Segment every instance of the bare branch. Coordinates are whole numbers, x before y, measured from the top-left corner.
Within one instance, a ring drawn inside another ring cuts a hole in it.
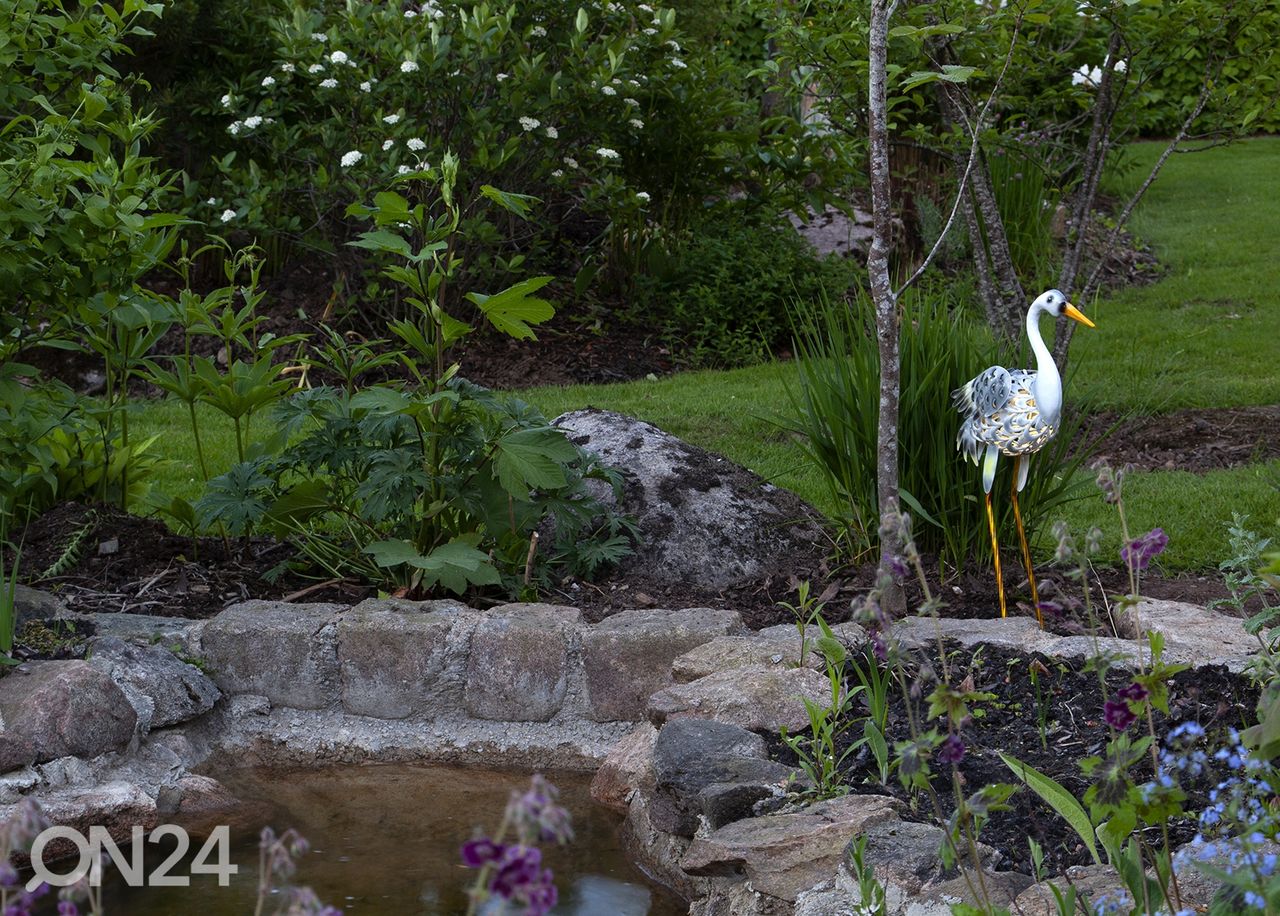
[[[1022,14],[1015,19],[1013,34],[1001,70],[973,124],[970,128],[971,141],[968,160],[960,180],[949,216],[932,248],[919,266],[894,294],[896,299],[923,275],[940,250],[955,220],[972,171],[977,160],[980,146],[980,135],[987,116],[1011,64],[1022,22]]]

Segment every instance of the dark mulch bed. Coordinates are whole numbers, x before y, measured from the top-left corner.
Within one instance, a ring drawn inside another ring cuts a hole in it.
[[[1176,470],[1199,472],[1239,466],[1280,458],[1280,404],[1264,406],[1180,410],[1154,416],[1130,418],[1099,446],[1099,456],[1117,467],[1129,464],[1141,469]],[[1087,417],[1086,441],[1092,441],[1117,421],[1117,414],[1100,413]]]
[[[231,549],[216,537],[191,538],[173,533],[159,520],[122,514],[118,509],[65,503],[44,514],[12,538],[23,547],[21,573],[24,581],[58,593],[74,610],[120,612],[196,618],[211,617],[228,605],[249,598],[355,602],[376,594],[375,589],[358,583],[308,579],[290,572],[272,575],[291,556],[291,546],[269,539],[231,540]],[[738,610],[752,629],[793,621],[790,612],[777,606],[779,601],[794,601],[796,580],[811,579],[817,594],[829,588],[826,616],[833,623],[850,618],[850,603],[874,585],[875,566],[872,560],[832,572],[817,553],[808,557],[793,557],[792,577],[774,576],[729,590],[710,592],[691,583],[673,582],[661,587],[604,582],[570,581],[557,586],[542,599],[581,607],[590,622],[627,608],[711,607]],[[998,604],[993,577],[984,568],[951,576],[939,585],[936,572],[929,576],[945,602],[944,615],[963,618],[992,617]],[[1230,596],[1218,577],[1189,574],[1165,576],[1156,571],[1143,578],[1143,595],[1202,604]],[[1031,615],[1025,584],[1019,585],[1019,567],[1012,557],[1006,565],[1006,586],[1011,613]],[[1038,577],[1043,598],[1079,594],[1079,585],[1045,566]],[[1101,569],[1092,583],[1095,595],[1128,593],[1129,581],[1122,569]],[[907,608],[916,608],[924,599],[917,585],[907,584]],[[68,545],[79,535],[80,548],[67,558]]]
[[[1103,754],[1111,734],[1102,717],[1104,699],[1132,679],[1121,670],[1108,673],[1106,694],[1102,693],[1096,673],[1043,656],[1020,654],[988,646],[975,653],[968,649],[949,652],[950,682],[958,686],[971,677],[974,689],[996,695],[962,731],[967,753],[957,767],[967,795],[990,783],[1019,783],[996,754],[1003,751],[1056,780],[1081,800],[1090,783],[1077,766],[1082,758]],[[979,839],[1004,853],[1003,867],[1033,875],[1027,837],[1033,838],[1044,848],[1046,872],[1057,875],[1070,866],[1092,864],[1088,850],[1067,824],[1028,788],[1021,788],[1011,799],[1012,810],[994,814]],[[1171,679],[1169,718],[1157,712],[1153,718],[1157,735],[1163,736],[1175,724],[1193,719],[1205,727],[1215,748],[1225,742],[1226,731],[1252,720],[1258,690],[1246,679],[1218,666],[1182,672]],[[855,793],[890,794],[903,800],[917,820],[939,822],[931,801],[924,793],[908,793],[894,775],[889,786],[877,785],[878,773],[869,752],[859,751],[850,758],[842,774]],[[908,660],[908,686],[927,699],[942,668],[935,652]],[[910,739],[905,701],[900,689],[893,689],[889,720],[890,743]],[[955,810],[949,768],[934,766],[943,772],[933,779],[944,822]],[[1191,787],[1185,809],[1197,813],[1208,804],[1207,793],[1214,783],[1207,774]],[[1172,823],[1171,840],[1175,847],[1189,841],[1196,831],[1191,819]],[[796,757],[775,737],[770,748],[774,757],[793,765]],[[1040,665],[1041,702],[1037,700],[1028,672],[1035,663]],[[1145,757],[1134,771],[1139,783],[1151,777],[1150,759]],[[841,751],[863,732],[859,720],[846,736]],[[920,718],[928,703],[923,699],[915,703],[915,714]],[[1130,729],[1135,738],[1144,732],[1141,721]],[[1043,734],[1039,723],[1042,709],[1047,721]]]

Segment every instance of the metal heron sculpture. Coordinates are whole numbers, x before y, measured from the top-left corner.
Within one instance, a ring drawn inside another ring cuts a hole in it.
[[[1011,491],[1014,513],[1037,619],[1043,627],[1034,572],[1017,499],[1027,480],[1031,455],[1043,448],[1057,434],[1062,404],[1062,385],[1059,371],[1040,334],[1039,321],[1042,315],[1057,317],[1065,315],[1091,328],[1095,325],[1056,289],[1047,290],[1033,302],[1026,316],[1026,332],[1037,362],[1035,371],[992,366],[952,393],[953,403],[963,418],[957,438],[957,448],[976,464],[980,463],[1002,618],[1007,616],[999,550],[992,507],[991,491],[1000,454],[1014,458],[1014,470]]]

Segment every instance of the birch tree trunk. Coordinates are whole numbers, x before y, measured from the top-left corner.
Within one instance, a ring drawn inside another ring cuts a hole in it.
[[[880,581],[885,584],[880,606],[889,614],[901,614],[905,609],[905,599],[901,587],[889,572],[888,560],[902,552],[899,517],[899,447],[898,436],[900,389],[899,318],[890,276],[889,255],[892,244],[892,223],[890,190],[889,137],[887,122],[887,43],[888,24],[897,0],[872,0],[869,29],[869,166],[873,221],[873,233],[868,258],[869,283],[874,307],[879,354],[880,380],[877,444],[877,490],[880,518]]]

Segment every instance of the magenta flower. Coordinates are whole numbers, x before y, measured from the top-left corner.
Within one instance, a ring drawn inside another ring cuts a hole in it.
[[[1168,537],[1162,529],[1158,527],[1125,545],[1121,549],[1121,559],[1130,568],[1136,570],[1145,570],[1151,561],[1162,553],[1168,545]]]
[[[966,747],[962,739],[957,735],[951,734],[943,741],[938,750],[936,758],[941,765],[955,765],[962,761],[966,753]]]
[[[489,863],[498,861],[506,850],[505,846],[498,844],[486,837],[481,837],[463,844],[461,854],[464,865],[469,868],[479,868]]]
[[[1141,702],[1147,699],[1149,692],[1147,688],[1141,684],[1134,682],[1117,691],[1113,698],[1104,704],[1104,719],[1108,725],[1119,731],[1124,731],[1136,721],[1137,715],[1133,709],[1132,704]]]

